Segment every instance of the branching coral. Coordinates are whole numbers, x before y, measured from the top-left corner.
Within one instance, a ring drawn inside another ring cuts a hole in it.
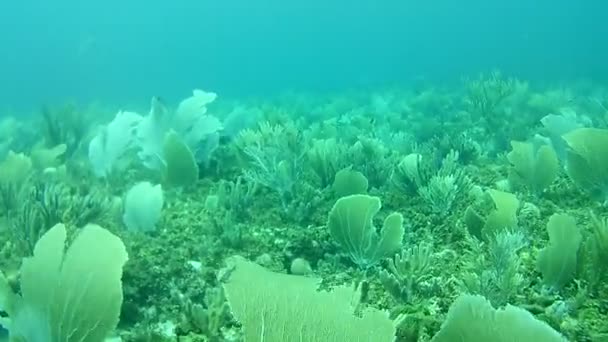
[[[432,259],[432,246],[426,243],[422,243],[403,250],[388,261],[388,269],[380,272],[380,279],[387,291],[398,301],[402,303],[408,303],[413,302],[414,298],[418,295],[417,290],[421,282],[428,277],[428,271],[430,267]]]
[[[332,184],[336,173],[341,169],[347,166],[347,154],[346,153],[347,149],[345,145],[332,138],[328,139],[317,139],[313,140],[312,145],[308,150],[306,154],[308,163],[320,181],[321,188],[325,188]]]
[[[524,281],[521,271],[521,260],[517,253],[525,246],[523,234],[520,232],[505,230],[500,232],[491,239],[487,245],[485,245],[474,239],[470,240],[472,249],[469,255],[474,259],[467,266],[460,280],[460,285],[466,292],[474,294],[480,294],[486,297],[495,305],[503,305],[511,301],[517,293],[521,291],[521,286]]]
[[[370,186],[379,188],[385,185],[390,178],[391,172],[396,161],[397,155],[392,151],[379,139],[362,136],[359,136],[358,140],[349,150],[349,157],[354,170],[362,172],[369,181]]]
[[[497,128],[499,124],[503,122],[504,118],[496,114],[497,107],[508,97],[514,93],[515,89],[515,81],[509,78],[505,79],[498,70],[486,75],[482,75],[478,78],[474,80],[466,80],[467,94],[465,101],[470,107],[472,112],[478,115],[487,122],[489,128],[493,127]]]
[[[410,192],[417,192],[420,197],[428,204],[433,212],[442,215],[448,215],[456,203],[467,195],[471,186],[471,182],[457,162],[458,160],[458,152],[451,151],[442,161],[441,165],[438,167],[433,166],[419,154],[414,153],[404,157],[395,170],[392,177],[393,183],[398,188]]]
[[[66,154],[69,158],[81,149],[84,140],[90,127],[85,113],[72,104],[68,104],[59,108],[43,107],[41,111],[43,121],[45,142],[48,147],[56,146],[62,144],[66,144]]]
[[[286,211],[289,202],[293,200],[294,188],[301,175],[302,169],[300,165],[304,154],[302,137],[293,126],[272,125],[268,123],[260,124],[258,131],[246,130],[240,135],[237,145],[249,160],[248,167],[244,172],[245,178],[249,181],[260,184],[277,192],[283,207]]]
[[[8,217],[10,225],[12,238],[27,256],[31,253],[40,236],[56,224],[64,223],[78,227],[91,223],[104,224],[109,217],[111,203],[106,195],[96,190],[90,191],[84,194],[64,184],[58,183],[50,183],[42,181],[33,181],[27,188],[23,196],[21,205]]]
[[[181,303],[182,311],[180,320],[179,329],[185,333],[192,332],[202,333],[212,341],[221,341],[223,338],[221,329],[231,320],[230,308],[227,303],[222,288],[207,288],[205,294],[204,303],[196,303],[191,299],[187,297],[181,297]]]

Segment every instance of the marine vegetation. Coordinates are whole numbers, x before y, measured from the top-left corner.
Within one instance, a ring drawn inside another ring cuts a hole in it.
[[[14,341],[316,341],[608,341],[608,113],[602,104],[608,102],[608,88],[590,84],[582,88],[533,84],[496,72],[466,77],[460,85],[449,87],[390,87],[330,93],[305,93],[243,99],[226,98],[209,90],[196,89],[179,103],[167,103],[151,95],[147,112],[120,103],[121,111],[109,112],[101,107],[53,104],[34,116],[0,116],[0,329]],[[33,127],[44,127],[42,134],[31,131]]]

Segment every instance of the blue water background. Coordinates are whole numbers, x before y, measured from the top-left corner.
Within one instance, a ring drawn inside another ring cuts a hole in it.
[[[99,101],[120,105],[147,102],[151,95],[160,95],[171,100],[183,98],[195,87],[216,91],[222,96],[272,95],[286,90],[327,91],[427,80],[438,83],[457,81],[463,76],[498,68],[507,74],[531,80],[553,82],[585,79],[602,82],[608,76],[608,1],[525,0],[498,1],[320,0],[292,1],[280,0],[106,0],[102,1],[64,0],[1,1],[0,8],[0,108],[35,108],[43,104],[74,100],[82,102]]]

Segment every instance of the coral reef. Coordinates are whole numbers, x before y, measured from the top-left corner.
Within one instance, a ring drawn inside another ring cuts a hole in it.
[[[38,248],[61,230],[56,246],[70,245],[63,268],[76,249],[95,265],[74,266],[66,281],[89,299],[108,281],[108,290],[117,291],[118,267],[130,255],[122,271],[120,320],[115,328],[116,300],[107,325],[96,333],[129,341],[253,341],[269,339],[329,341],[359,340],[453,341],[455,336],[479,340],[601,341],[608,338],[608,137],[605,104],[608,90],[600,85],[567,89],[562,86],[540,88],[496,72],[468,79],[459,87],[416,89],[394,87],[338,93],[294,95],[225,101],[220,94],[197,90],[173,108],[154,97],[147,115],[125,110],[113,115],[95,115],[96,108],[81,110],[72,105],[59,110],[44,109],[40,117],[0,118],[0,267],[2,271],[0,303],[0,322],[15,337],[29,336],[19,312],[6,298],[32,298],[32,291],[45,291],[45,284],[33,282],[30,266],[39,257]],[[87,253],[105,245],[124,246],[114,264],[95,264]],[[75,286],[89,277],[88,266],[109,277],[90,288]],[[76,305],[68,309],[99,318],[104,307]],[[25,132],[40,120],[46,124],[43,136]]]

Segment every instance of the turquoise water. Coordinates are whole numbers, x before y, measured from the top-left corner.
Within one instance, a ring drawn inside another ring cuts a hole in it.
[[[15,2],[3,2],[0,6],[0,107],[36,107],[43,103],[59,103],[67,99],[85,102],[100,100],[121,105],[134,102],[147,104],[149,96],[156,94],[176,101],[193,88],[211,89],[225,96],[262,95],[290,90],[324,91],[390,83],[406,83],[422,79],[443,82],[458,80],[463,76],[496,68],[516,77],[545,81],[606,78],[608,54],[605,39],[608,35],[608,25],[604,25],[606,6],[602,1],[445,1],[373,0],[345,1],[290,1],[264,0],[255,2],[240,0],[126,1],[26,0]]]

